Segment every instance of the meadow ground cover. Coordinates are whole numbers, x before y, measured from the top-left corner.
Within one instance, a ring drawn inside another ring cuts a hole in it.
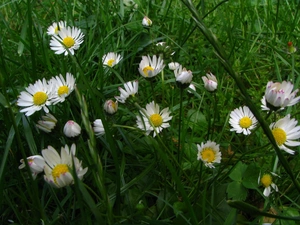
[[[299,149],[300,144],[299,105],[299,58],[297,48],[299,36],[299,1],[252,0],[222,1],[161,0],[45,1],[6,1],[1,3],[0,44],[0,156],[0,213],[1,224],[223,224],[300,224]]]

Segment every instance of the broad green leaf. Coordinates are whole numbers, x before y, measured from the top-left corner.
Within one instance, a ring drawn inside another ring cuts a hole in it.
[[[233,181],[228,185],[227,190],[228,198],[230,198],[234,200],[245,200],[247,196],[247,189],[243,186],[241,182],[235,181]]]
[[[258,186],[258,180],[260,169],[253,163],[248,166],[244,174],[243,175],[243,179],[242,183],[244,186],[245,187],[251,189],[256,189]]]
[[[232,170],[229,176],[232,180],[237,181],[242,181],[244,172],[246,171],[247,167],[248,166],[239,161],[236,165]]]

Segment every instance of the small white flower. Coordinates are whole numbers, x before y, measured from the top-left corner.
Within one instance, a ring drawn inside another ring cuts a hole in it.
[[[257,120],[254,116],[253,114],[247,106],[243,106],[235,109],[230,113],[230,118],[229,122],[232,127],[234,127],[229,131],[234,131],[237,133],[242,133],[245,135],[249,135],[254,128],[255,128],[257,124]]]
[[[107,100],[104,104],[104,110],[109,114],[113,114],[117,112],[118,108],[118,101],[114,102],[113,100]]]
[[[55,53],[56,54],[61,54],[68,55],[70,51],[70,55],[74,55],[74,50],[77,50],[83,42],[84,35],[79,28],[75,27],[67,27],[62,29],[58,32],[58,35],[53,35],[50,41],[50,47]]]
[[[169,69],[174,71],[175,70],[179,68],[180,66],[181,65],[177,62],[172,62],[168,64]]]
[[[260,175],[259,178],[259,183],[263,183],[262,184],[265,188],[263,192],[263,196],[264,195],[267,197],[271,194],[272,190],[276,190],[274,191],[278,192],[278,188],[276,184],[274,184],[272,180],[273,180],[271,174],[267,173],[268,174],[264,174],[260,179]]]
[[[93,129],[95,133],[95,134],[97,137],[101,136],[105,134],[105,130],[101,119],[96,119],[93,123],[94,127],[93,125]]]
[[[195,91],[196,91],[196,88],[194,84],[190,84],[188,88],[189,88],[188,90],[188,93],[193,94],[192,92],[191,90],[192,90]],[[192,89],[190,90],[189,89]]]
[[[75,167],[75,172],[79,180],[81,180],[86,172],[87,172],[88,168],[83,169],[81,163],[75,155],[76,151],[76,145],[72,143],[71,149],[66,144],[65,147],[61,147],[61,154],[59,155],[57,151],[51,146],[46,149],[42,150],[42,154],[45,160],[45,164],[44,171],[45,175],[44,176],[45,181],[54,187],[59,188],[67,186],[74,183],[74,181],[71,170]],[[74,166],[73,164],[74,161]]]
[[[166,108],[161,111],[159,105],[153,102],[152,100],[152,102],[146,105],[146,109],[140,110],[140,112],[142,116],[138,115],[137,118],[137,125],[139,129],[145,130],[147,135],[149,135],[151,131],[154,131],[153,136],[154,138],[156,135],[156,133],[160,133],[164,128],[167,128],[171,125],[167,122],[172,119],[172,115],[171,117],[170,114],[169,108]]]
[[[65,125],[63,130],[64,134],[68,137],[75,137],[79,135],[80,135],[81,131],[81,127],[77,123],[72,120],[69,120]]]
[[[54,128],[56,126],[57,120],[52,114],[48,113],[44,116],[42,116],[42,120],[39,120],[37,124],[36,125],[37,128],[47,133],[50,133]]]
[[[274,123],[271,124],[270,127],[271,130],[275,140],[279,148],[285,151],[290,154],[294,154],[296,152],[288,148],[288,146],[292,146],[292,147],[296,146],[300,146],[300,142],[298,141],[294,141],[300,138],[300,126],[297,126],[298,121],[294,119],[290,119],[290,114],[288,114],[288,115]]]
[[[59,21],[61,22],[56,23],[58,22],[54,22],[51,26],[49,26],[47,30],[47,34],[51,36],[53,35],[57,35],[59,31],[67,26],[65,21]]]
[[[32,173],[33,180],[34,179],[35,179],[37,175],[38,174],[42,172],[43,172],[44,168],[45,162],[43,157],[39,155],[35,155],[27,158],[27,161],[29,166]],[[26,167],[24,159],[22,159],[20,160],[21,166],[20,164],[19,169],[22,169]]]
[[[73,91],[75,87],[75,80],[76,80],[72,74],[71,73],[67,73],[66,76],[66,81],[64,78],[61,74],[58,76],[54,77],[51,79],[50,79],[49,83],[52,88],[53,92],[54,95],[52,100],[51,101],[54,105],[58,103],[64,102],[66,97],[70,95]]]
[[[152,21],[146,16],[145,15],[142,21],[142,25],[146,27],[150,27],[152,25]]]
[[[149,56],[142,56],[142,59],[139,65],[139,67],[138,69],[141,75],[146,78],[150,78],[155,76],[162,71],[165,65],[162,63],[164,63],[162,59],[159,56],[158,59],[156,55],[155,54],[152,58],[148,55]]]
[[[181,83],[182,84],[190,84],[192,80],[193,76],[191,71],[190,70],[186,70],[186,68],[182,68],[182,65],[181,65],[175,70],[174,71],[175,77],[177,82]]]
[[[115,96],[116,100],[122,103],[125,103],[126,99],[130,97],[131,95],[133,98],[138,91],[138,80],[131,82],[126,82],[124,85],[125,90],[119,86],[120,96]]]
[[[211,91],[211,92],[216,90],[217,89],[217,85],[218,85],[216,77],[211,73],[207,73],[206,76],[202,76],[202,79],[204,83],[204,88],[205,86],[206,90]]]
[[[112,67],[118,64],[122,58],[123,57],[119,54],[112,52],[110,52],[108,53],[102,57],[102,61],[104,66],[107,66]]]
[[[21,109],[20,112],[26,112],[25,116],[29,116],[33,114],[33,113],[42,109],[48,114],[49,110],[47,106],[51,105],[51,101],[53,94],[52,90],[45,79],[36,81],[34,84],[30,84],[26,89],[26,91],[22,91],[17,101],[17,105],[26,108]]]
[[[198,152],[197,156],[197,160],[202,160],[205,165],[206,166],[210,168],[215,168],[213,164],[214,163],[220,163],[221,159],[221,153],[219,149],[219,144],[216,144],[216,143],[209,140],[205,143],[202,142],[201,145],[197,144]]]

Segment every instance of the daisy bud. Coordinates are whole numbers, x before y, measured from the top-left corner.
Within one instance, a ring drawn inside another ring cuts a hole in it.
[[[194,91],[196,91],[196,88],[194,84],[190,84],[188,88]],[[188,93],[193,94],[189,89],[188,92]]]
[[[193,76],[191,71],[190,70],[186,70],[186,68],[182,68],[181,64],[178,69],[177,67],[176,71],[175,69],[174,72],[177,84],[178,85],[182,88],[187,88],[190,84],[192,80],[192,78]]]
[[[104,104],[104,110],[109,114],[113,114],[117,112],[118,108],[118,101],[114,102],[113,100],[107,100]]]
[[[43,157],[39,155],[35,155],[27,158],[27,161],[29,166],[32,173],[33,180],[34,179],[35,179],[38,173],[41,173],[44,169],[45,162]],[[24,159],[22,159],[20,160],[21,164],[19,167],[19,169],[22,169],[26,167]]]
[[[36,123],[36,127],[41,130],[47,133],[49,133],[55,128],[57,121],[57,120],[52,114],[48,113],[44,116],[42,116],[42,120],[39,120],[37,125]]]
[[[142,25],[146,27],[150,27],[152,25],[152,21],[146,16],[145,15],[142,21]]]
[[[68,137],[74,137],[78,136],[81,132],[81,128],[77,123],[72,120],[69,120],[65,125],[63,130],[64,134]]]
[[[180,64],[177,62],[172,62],[168,64],[169,69],[174,71],[175,70],[179,68]]]
[[[297,50],[297,48],[293,46],[293,42],[289,41],[287,45],[288,45],[288,53],[291,54],[296,52]]]
[[[93,123],[93,129],[95,133],[96,136],[99,137],[105,134],[105,130],[101,119],[96,119]]]
[[[216,90],[217,89],[217,85],[218,85],[216,77],[211,73],[207,73],[206,76],[202,76],[202,79],[204,83],[204,87],[207,88],[205,89],[212,92]]]

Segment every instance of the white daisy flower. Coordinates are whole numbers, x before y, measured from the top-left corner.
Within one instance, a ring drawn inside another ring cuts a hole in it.
[[[217,88],[218,83],[216,77],[211,73],[207,73],[206,76],[202,76],[202,79],[204,83],[204,88],[205,86],[206,90],[211,91],[211,92],[216,90]]]
[[[138,80],[131,82],[126,82],[124,85],[125,90],[119,86],[120,96],[115,96],[116,100],[122,103],[125,103],[126,99],[132,96],[133,98],[138,91]]]
[[[104,66],[107,66],[112,67],[116,65],[122,60],[122,56],[119,54],[112,52],[110,52],[108,53],[102,57],[102,61]]]
[[[188,93],[193,94],[193,92],[191,90],[192,90],[196,92],[196,88],[195,85],[191,83],[188,88],[189,88],[188,91]],[[190,89],[190,90],[189,90],[189,89]]]
[[[67,26],[65,21],[59,21],[61,22],[56,23],[58,22],[54,22],[51,26],[49,26],[47,30],[47,34],[51,36],[53,35],[57,35],[59,31]]]
[[[300,101],[300,96],[299,96],[295,98],[296,95],[298,91],[298,89],[297,88],[294,92],[293,89],[294,85],[290,82],[288,81],[284,81],[281,83],[277,82],[273,84],[273,81],[269,81],[266,87],[265,94],[262,100],[261,99],[262,105],[262,110],[271,110],[269,109],[275,110],[282,109],[286,107],[286,106],[290,106],[294,105]]]
[[[272,190],[276,190],[274,191],[278,192],[278,188],[276,184],[273,183],[272,175],[268,173],[266,174],[264,174],[260,179],[260,175],[259,178],[259,183],[263,183],[262,184],[265,188],[263,192],[263,195],[267,197],[271,194]]]
[[[70,95],[73,91],[75,87],[75,83],[76,79],[74,77],[71,73],[66,73],[66,81],[64,78],[61,74],[58,76],[54,77],[49,81],[49,85],[52,86],[53,93],[54,95],[52,100],[51,101],[54,105],[58,103],[64,102],[66,97]]]
[[[171,125],[167,122],[172,119],[172,115],[171,117],[170,114],[169,108],[166,108],[161,111],[159,105],[153,102],[152,100],[152,102],[146,105],[146,109],[139,110],[142,116],[138,115],[137,118],[137,125],[139,129],[145,130],[147,135],[149,135],[151,131],[154,131],[153,136],[154,138],[156,135],[156,133],[160,133],[163,129],[163,128],[167,128]]]
[[[221,153],[219,149],[219,144],[216,144],[216,143],[209,140],[205,143],[202,142],[201,145],[197,144],[198,152],[197,156],[197,160],[202,160],[206,167],[213,168],[215,168],[213,164],[214,163],[220,163],[221,159]]]
[[[101,119],[96,119],[93,123],[93,129],[95,133],[95,134],[97,137],[101,136],[105,134],[105,130]]]
[[[113,100],[107,100],[104,104],[104,108],[105,112],[107,112],[109,114],[113,114],[117,112],[118,108],[118,101],[114,102]]]
[[[149,56],[142,56],[142,59],[139,65],[139,67],[138,69],[141,75],[146,78],[150,78],[155,76],[162,71],[165,65],[164,66],[163,61],[159,56],[158,59],[156,55],[155,54],[152,58],[148,55]]]
[[[186,68],[182,68],[182,65],[180,65],[175,71],[174,69],[175,79],[176,77],[176,82],[178,82],[182,84],[190,84],[192,80],[193,76],[191,71],[190,70],[186,70]]]
[[[61,154],[59,155],[57,151],[51,146],[46,149],[42,150],[42,154],[45,160],[45,164],[44,171],[45,175],[44,176],[45,181],[54,187],[59,188],[67,186],[74,183],[74,180],[72,174],[73,167],[75,168],[75,172],[79,180],[81,180],[86,172],[87,172],[88,168],[83,169],[81,163],[75,155],[76,151],[76,145],[72,143],[71,149],[66,144],[65,147],[61,147]],[[74,166],[73,164],[74,161]]]
[[[34,84],[30,84],[26,89],[26,91],[22,91],[17,101],[17,105],[26,108],[21,109],[20,112],[25,112],[26,114],[24,115],[29,116],[33,114],[33,113],[42,109],[48,114],[49,110],[47,106],[51,105],[51,101],[53,94],[52,90],[49,85],[45,79],[41,80],[37,80]]]
[[[179,68],[180,66],[181,65],[177,62],[172,62],[168,64],[169,69],[174,71],[175,70]]]
[[[255,128],[257,124],[257,120],[254,116],[253,114],[247,106],[245,106],[237,108],[230,113],[230,118],[229,122],[232,127],[234,127],[229,131],[234,131],[237,133],[242,133],[245,135],[249,135],[254,128]]]
[[[142,25],[146,27],[150,27],[152,25],[152,21],[146,16],[145,15],[142,21]]]
[[[79,124],[72,120],[69,120],[65,125],[63,130],[64,134],[68,137],[75,137],[81,134],[81,128]]]
[[[39,155],[35,155],[27,158],[27,161],[29,166],[32,173],[33,180],[34,179],[35,179],[37,175],[38,174],[42,172],[43,172],[44,168],[45,162],[43,157]],[[20,160],[21,166],[20,164],[19,169],[22,169],[26,167],[24,159],[22,159]]]
[[[42,120],[39,120],[37,124],[36,125],[37,128],[47,133],[49,133],[55,128],[57,121],[57,120],[52,114],[48,113],[44,116],[42,116]]]
[[[292,146],[292,147],[296,146],[300,146],[300,142],[298,141],[294,141],[300,138],[300,126],[297,126],[298,121],[294,119],[290,119],[290,114],[288,114],[288,115],[274,123],[270,124],[270,128],[274,137],[279,148],[285,151],[290,154],[294,154],[296,152],[288,148],[288,146]]]
[[[83,43],[83,39],[84,35],[79,28],[75,27],[68,27],[64,28],[59,31],[57,36],[53,35],[50,41],[50,47],[55,53],[56,54],[60,54],[64,53],[64,55],[68,55],[70,51],[70,55],[74,55],[74,50],[80,49],[79,48],[81,43],[82,44]]]

